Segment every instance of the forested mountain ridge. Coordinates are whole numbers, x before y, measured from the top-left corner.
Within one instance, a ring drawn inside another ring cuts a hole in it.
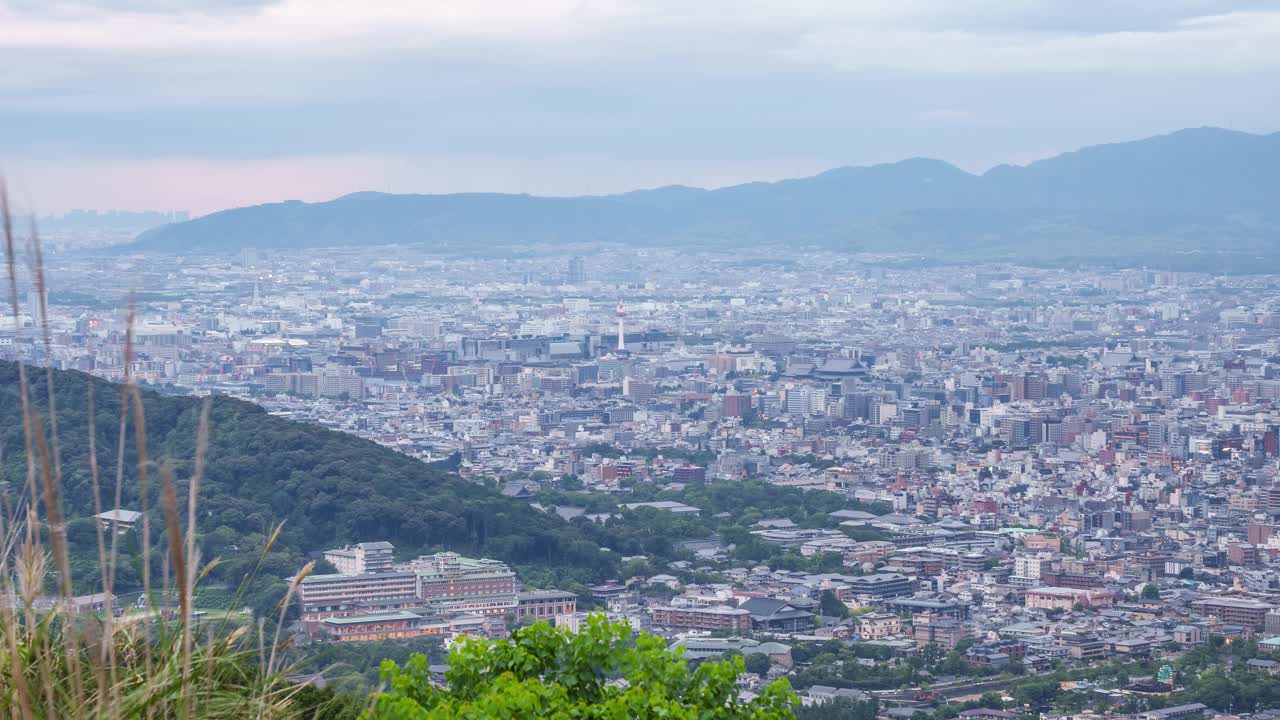
[[[404,554],[440,547],[548,570],[540,575],[586,582],[613,576],[618,561],[570,524],[496,492],[361,438],[273,416],[252,403],[215,395],[211,400],[210,438],[198,505],[200,543],[204,559],[222,558],[219,574],[231,585],[250,572],[268,535],[280,520],[286,524],[262,571],[274,577],[287,577],[299,568],[306,553],[356,541],[389,540]],[[94,562],[93,502],[88,445],[88,388],[93,387],[98,462],[101,469],[104,509],[112,506],[122,386],[78,372],[54,371],[54,383],[63,474],[63,494],[71,539],[85,563]],[[171,466],[182,499],[193,468],[201,399],[166,395],[143,389],[148,459]],[[20,497],[26,480],[17,364],[0,361],[0,441],[5,449],[0,474],[10,498]],[[142,509],[131,420],[121,507],[132,510]],[[44,415],[47,405],[44,369],[29,368],[31,402]],[[151,472],[149,492],[154,537],[162,543],[158,474]],[[96,570],[82,567],[76,578],[95,578]]]
[[[918,158],[880,165],[839,168],[810,177],[771,182],[756,182],[711,190],[675,186],[606,196],[557,197],[488,193],[406,195],[360,192],[321,203],[285,202],[227,210],[143,233],[124,251],[234,251],[244,247],[277,248],[410,244],[457,252],[497,251],[530,243],[615,242],[634,244],[727,247],[758,243],[797,243],[843,250],[952,253],[956,256],[1029,260],[1071,257],[1105,257],[1220,252],[1273,255],[1280,224],[1271,193],[1280,174],[1280,134],[1258,135],[1215,128],[1196,128],[1136,141],[1094,146],[1021,166],[1003,165],[975,175],[941,161]]]

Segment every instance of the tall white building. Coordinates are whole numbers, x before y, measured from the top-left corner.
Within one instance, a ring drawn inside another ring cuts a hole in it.
[[[356,374],[352,367],[337,365],[328,365],[317,371],[319,395],[326,397],[339,397],[344,394],[351,399],[361,399],[364,394],[364,385],[363,378]]]
[[[359,574],[391,571],[394,560],[394,547],[390,542],[362,542],[352,546],[326,551],[323,557],[341,574]]]
[[[617,350],[626,350],[625,341],[625,319],[626,313],[623,303],[619,300],[615,313],[617,320]]]

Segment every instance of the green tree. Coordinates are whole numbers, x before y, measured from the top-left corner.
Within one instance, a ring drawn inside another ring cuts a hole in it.
[[[415,655],[403,666],[384,661],[381,673],[388,687],[364,716],[370,720],[418,720],[466,717],[473,720],[547,717],[584,719],[607,718],[737,719],[770,720],[790,717],[797,700],[786,680],[774,681],[749,703],[736,703],[736,680],[743,671],[742,660],[703,663],[693,670],[677,654],[667,653],[663,640],[644,634],[634,635],[628,623],[612,623],[600,614],[590,616],[580,634],[568,634],[541,622],[518,630],[507,640],[471,640],[458,644],[450,655],[446,691],[431,685],[426,657]]]
[[[795,713],[796,720],[875,720],[878,714],[879,704],[877,700],[862,701],[849,699],[837,699],[828,702],[807,706],[797,709]]]
[[[1144,600],[1157,600],[1160,598],[1159,589],[1154,583],[1147,583],[1141,592],[1141,598]]]
[[[979,707],[984,708],[1000,710],[1004,708],[1004,702],[1001,693],[992,691],[982,693],[978,701]]]
[[[823,615],[832,617],[843,618],[847,616],[849,611],[847,606],[842,602],[838,598],[832,590],[825,590],[821,593],[820,602],[820,608]]]
[[[322,689],[308,685],[300,687],[292,696],[292,708],[299,720],[344,720],[358,716],[363,706],[360,695],[355,693],[339,693],[329,686]]]
[[[1033,680],[1023,683],[1014,688],[1011,694],[1017,704],[1024,704],[1035,707],[1052,702],[1059,692],[1059,682],[1051,678]]]
[[[746,671],[752,673],[763,676],[768,672],[771,666],[771,662],[767,654],[761,653],[753,653],[744,656],[744,664]]]
[[[931,667],[935,665],[943,659],[944,655],[943,649],[936,643],[930,642],[920,649],[919,656],[925,665]]]

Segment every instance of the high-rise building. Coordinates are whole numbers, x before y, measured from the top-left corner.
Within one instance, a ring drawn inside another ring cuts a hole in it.
[[[655,398],[657,394],[657,388],[655,383],[651,382],[635,380],[631,378],[624,378],[624,395],[629,398],[637,405],[645,405],[651,403]]]
[[[585,266],[584,258],[580,256],[574,256],[569,260],[567,274],[567,282],[570,284],[581,284],[586,281]]]
[[[1027,373],[1023,378],[1024,399],[1029,400],[1043,400],[1047,397],[1048,391],[1048,383],[1046,377],[1041,373]]]
[[[624,306],[620,300],[615,311],[615,315],[617,319],[617,349],[620,351],[626,351],[625,338],[625,320],[626,314]]]
[[[723,408],[722,413],[724,417],[745,417],[749,415],[751,411],[751,397],[748,395],[732,394],[726,394],[723,398]]]
[[[794,415],[816,415],[825,413],[827,401],[827,389],[805,386],[787,391],[787,413]]]
[[[1269,540],[1273,533],[1273,527],[1269,525],[1253,524],[1247,525],[1247,543],[1258,546],[1264,545]]]
[[[339,365],[327,365],[316,372],[318,383],[318,394],[325,397],[339,397],[344,395],[352,399],[359,399],[363,397],[364,384],[362,376],[357,375],[351,367]]]
[[[846,393],[842,399],[843,405],[843,417],[847,419],[855,419],[864,420],[870,417],[870,410],[873,397],[872,393],[862,392],[855,393]]]
[[[1055,445],[1065,445],[1069,436],[1068,432],[1061,421],[1054,419],[1046,419],[1042,421],[1041,430],[1041,439],[1045,442]]]
[[[1014,557],[1014,576],[1039,581],[1042,575],[1051,568],[1051,558],[1045,555],[1035,554],[1033,555],[1019,555]]]
[[[1000,420],[1001,437],[1008,447],[1024,447],[1033,441],[1034,424],[1030,418],[1019,416],[1003,416]]]
[[[798,388],[796,389],[788,390],[786,397],[787,401],[787,413],[793,415],[808,415],[811,400],[808,392],[806,388]]]

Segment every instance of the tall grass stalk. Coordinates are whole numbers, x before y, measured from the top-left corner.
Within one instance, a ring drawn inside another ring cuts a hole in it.
[[[270,719],[298,717],[291,701],[299,688],[284,681],[280,662],[281,631],[293,591],[312,566],[297,574],[277,608],[280,617],[269,648],[261,631],[255,639],[245,625],[233,625],[226,617],[214,627],[200,628],[194,614],[195,590],[217,560],[200,567],[197,536],[199,490],[209,444],[210,401],[202,403],[193,466],[183,510],[170,466],[159,465],[159,505],[167,552],[159,586],[153,589],[149,477],[143,396],[133,377],[135,304],[130,300],[124,350],[125,363],[111,504],[116,520],[96,523],[98,578],[103,595],[102,613],[84,612],[76,605],[66,516],[63,507],[64,486],[43,248],[33,225],[28,241],[29,270],[39,299],[35,311],[46,364],[44,409],[37,409],[23,357],[18,357],[18,380],[25,458],[25,485],[19,498],[4,496],[0,522],[0,719],[37,720],[72,718],[243,718]],[[119,515],[128,474],[125,466],[131,420],[141,512],[139,532],[143,595],[149,611],[132,615],[115,606],[116,572],[121,557]],[[15,232],[4,187],[0,182],[0,211],[16,349],[23,348]],[[104,513],[102,470],[99,466],[93,386],[88,384],[88,451],[94,513]],[[176,615],[154,602],[153,592],[179,598]],[[52,599],[46,596],[46,580],[52,575],[56,590]],[[259,568],[272,543],[268,542],[258,562]],[[239,598],[252,576],[240,588]]]

